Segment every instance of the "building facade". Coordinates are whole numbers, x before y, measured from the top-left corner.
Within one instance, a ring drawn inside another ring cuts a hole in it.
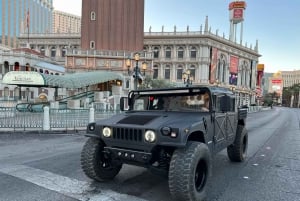
[[[54,10],[53,13],[53,32],[51,33],[80,33],[81,31],[81,17],[67,13],[60,11]]]
[[[82,19],[81,42],[81,48],[84,50],[112,50],[119,51],[117,50],[134,51],[142,51],[143,47],[144,25],[144,0],[85,0],[82,4]]]
[[[78,49],[80,49],[80,41],[81,41],[80,37],[80,33],[52,33],[50,34],[31,34],[30,38],[29,39],[29,45],[30,49],[32,49],[41,53],[41,55],[48,57],[57,62],[61,65],[65,66],[65,55],[66,55],[68,51],[74,51]],[[18,37],[19,45],[20,47],[24,48],[28,46],[28,39],[26,34],[21,34],[19,38]]]
[[[26,33],[29,37],[31,33],[48,33],[52,32],[52,16],[53,4],[52,0],[1,0],[0,3],[0,12],[1,10],[0,19],[1,24],[0,29],[0,44],[7,46],[16,48],[18,45],[17,39],[21,33]]]
[[[62,75],[66,72],[64,68],[53,68],[53,60],[40,54],[39,52],[26,48],[21,48],[9,50],[0,47],[0,100],[21,101],[33,101],[38,99],[39,95],[46,95],[52,98],[54,97],[54,89],[48,88],[25,87],[21,87],[16,85],[6,85],[2,84],[2,79],[7,72],[14,71],[34,71],[47,74],[56,75]]]
[[[281,74],[283,82],[283,87],[290,87],[296,84],[300,84],[300,70],[294,70],[292,71],[281,71]]]
[[[257,66],[260,55],[258,52],[258,45],[247,47],[229,40],[224,37],[210,31],[206,20],[205,25],[203,30],[195,31],[188,30],[184,31],[162,32],[153,32],[149,31],[144,33],[143,51],[140,51],[141,55],[139,66],[145,61],[149,64],[145,74],[151,76],[155,79],[164,79],[176,84],[183,84],[183,75],[186,70],[189,70],[193,84],[216,84],[234,89],[243,104],[250,104],[256,102]],[[66,50],[65,59],[60,53],[66,45],[66,39],[60,37],[61,34],[53,34],[55,39],[47,39],[47,35],[36,37],[34,47],[43,47],[48,50],[44,54],[56,60],[65,60],[64,64],[67,72],[86,71],[112,71],[121,73],[124,77],[124,89],[129,90],[132,83],[132,78],[128,73],[128,68],[126,65],[126,60],[129,55],[132,59],[134,51],[85,50],[80,49],[80,35],[74,35],[73,39],[68,41],[69,45],[66,47],[73,47]],[[21,44],[26,45],[26,36],[20,39]],[[51,54],[51,49],[56,49],[56,54]]]

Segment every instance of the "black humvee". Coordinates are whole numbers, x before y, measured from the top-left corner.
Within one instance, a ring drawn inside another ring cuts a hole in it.
[[[170,193],[175,200],[188,201],[199,201],[205,198],[207,181],[211,171],[211,159],[214,154],[226,148],[230,161],[242,162],[246,156],[248,141],[248,134],[245,126],[247,114],[247,109],[237,107],[234,94],[230,89],[214,86],[192,86],[178,88],[143,90],[131,91],[127,98],[121,98],[120,107],[124,112],[107,119],[88,124],[86,134],[89,138],[83,148],[81,155],[81,165],[84,172],[88,177],[98,181],[111,180],[118,174],[124,163],[145,167],[155,172],[166,175],[168,179]]]

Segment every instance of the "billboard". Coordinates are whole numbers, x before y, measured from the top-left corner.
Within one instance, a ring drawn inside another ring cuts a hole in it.
[[[230,60],[229,73],[230,71],[229,80],[229,84],[233,85],[237,85],[238,73],[239,58],[235,56],[230,56]]]
[[[246,7],[246,3],[243,1],[238,1],[234,2],[231,2],[229,5],[229,9],[230,21],[231,21],[236,24],[237,23],[238,23],[244,20],[244,11]]]
[[[283,82],[282,78],[275,77],[277,78],[272,77],[271,79],[270,77],[270,86],[269,93],[277,92],[275,93],[279,95],[281,96],[282,94],[283,85]]]
[[[257,70],[256,85],[256,93],[258,97],[262,97],[262,80],[264,73],[264,64],[257,64]]]

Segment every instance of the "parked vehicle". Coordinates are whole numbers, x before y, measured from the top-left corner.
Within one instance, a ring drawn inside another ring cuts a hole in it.
[[[81,165],[84,172],[88,177],[98,181],[105,181],[113,179],[120,171],[124,163],[145,167],[154,172],[164,175],[168,178],[169,190],[175,200],[186,201],[199,201],[205,199],[207,182],[211,173],[212,155],[226,148],[230,160],[240,162],[245,160],[248,144],[248,135],[245,125],[247,114],[247,108],[238,108],[235,104],[235,97],[232,91],[226,88],[203,86],[186,87],[165,89],[141,90],[131,91],[128,96],[121,98],[120,106],[125,112],[107,119],[88,124],[86,134],[89,138],[83,148],[81,155]]]

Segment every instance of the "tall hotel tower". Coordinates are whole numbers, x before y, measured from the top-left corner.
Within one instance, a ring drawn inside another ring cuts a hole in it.
[[[48,33],[52,32],[52,20],[53,0],[0,0],[0,34],[0,44],[7,46],[13,47],[17,47],[17,38],[21,33],[28,34],[29,37],[31,33]]]
[[[144,35],[144,0],[82,0],[82,18],[81,41],[81,48],[85,50],[95,49],[98,50],[114,50],[137,51],[143,51]]]

